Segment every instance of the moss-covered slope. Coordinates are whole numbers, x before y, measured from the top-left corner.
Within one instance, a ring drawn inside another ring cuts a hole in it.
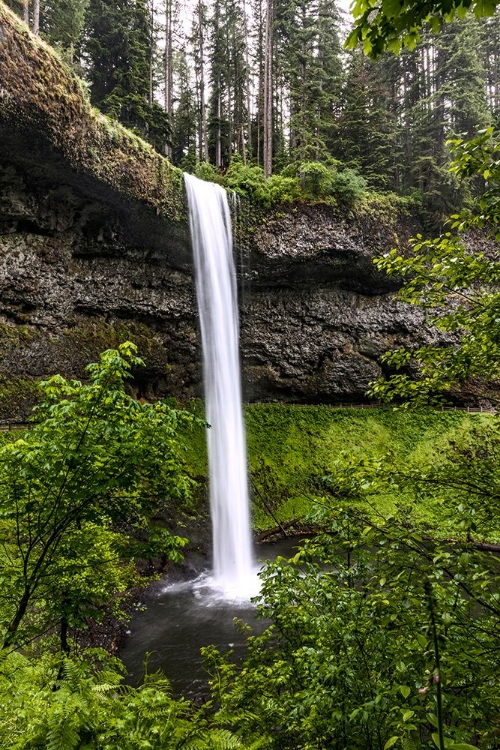
[[[80,191],[111,203],[121,203],[122,212],[131,212],[130,219],[137,225],[136,236],[147,227],[151,235],[169,233],[171,239],[184,245],[188,242],[186,214],[181,172],[144,142],[91,107],[82,89],[81,82],[48,45],[30,33],[27,27],[0,1],[0,134],[3,156],[30,166],[41,173],[50,172],[57,180],[77,187]],[[159,216],[162,229],[157,228]]]
[[[406,520],[409,525],[418,524],[428,528],[433,535],[451,536],[460,534],[460,530],[449,526],[450,510],[455,511],[458,502],[454,488],[444,486],[442,492],[419,493],[412,491],[402,492],[396,487],[374,492],[370,505],[327,496],[322,478],[346,467],[352,462],[375,461],[387,457],[390,465],[402,472],[421,471],[436,463],[445,467],[455,458],[451,446],[477,440],[474,430],[486,430],[491,423],[491,415],[454,411],[450,412],[394,410],[390,408],[370,409],[339,409],[322,406],[297,406],[270,404],[256,404],[246,408],[246,423],[254,528],[258,531],[276,526],[276,519],[283,523],[296,519],[300,521],[326,503],[341,506],[354,505],[368,517],[378,518],[392,513]],[[186,435],[188,443],[188,462],[192,472],[203,484],[207,476],[205,438],[202,428]],[[483,518],[475,538],[500,539],[498,520],[485,523]]]

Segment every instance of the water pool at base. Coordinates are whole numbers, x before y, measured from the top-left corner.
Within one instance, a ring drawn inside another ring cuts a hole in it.
[[[155,593],[147,599],[147,610],[135,613],[130,625],[130,634],[119,655],[129,671],[128,683],[138,685],[143,679],[145,654],[149,653],[148,672],[161,668],[170,681],[175,695],[201,701],[208,697],[207,676],[203,669],[200,648],[212,644],[224,653],[232,649],[236,659],[242,658],[245,650],[244,638],[235,627],[233,618],[239,618],[250,624],[255,632],[262,632],[268,623],[255,618],[256,607],[246,600],[229,601],[219,598],[207,585],[203,574],[192,581],[157,586]],[[257,546],[254,555],[258,561],[292,555],[299,543],[299,539],[288,539],[277,543]]]

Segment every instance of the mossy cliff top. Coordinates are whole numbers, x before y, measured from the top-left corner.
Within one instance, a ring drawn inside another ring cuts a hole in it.
[[[35,180],[38,175],[50,176],[55,182],[69,184],[79,191],[119,208],[135,224],[138,237],[147,230],[150,238],[168,231],[171,245],[185,246],[188,242],[186,211],[182,181],[182,173],[131,132],[111,121],[92,107],[84,95],[80,81],[47,44],[31,34],[28,29],[0,0],[0,137],[3,147],[2,157],[18,162],[31,171]]]
[[[186,204],[181,172],[134,134],[91,107],[78,78],[47,44],[32,35],[27,26],[0,1],[0,142],[0,169],[14,168],[28,191],[84,206],[86,202],[97,203],[108,224],[119,225],[124,244],[181,270],[191,272],[191,256]],[[252,257],[252,281],[257,284],[274,285],[282,282],[304,284],[332,282],[373,293],[381,293],[393,288],[394,284],[374,273],[373,257],[406,242],[410,221],[397,204],[368,197],[353,209],[304,199],[272,208],[260,207],[251,199],[242,202],[237,231],[238,244]],[[13,178],[10,171],[3,180],[5,185]]]

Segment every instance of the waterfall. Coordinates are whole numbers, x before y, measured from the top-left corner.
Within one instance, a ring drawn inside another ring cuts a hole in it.
[[[241,400],[241,382],[238,347],[239,331],[236,281],[232,248],[231,220],[226,193],[221,187],[185,174],[184,179],[188,198],[190,226],[194,257],[196,289],[203,351],[204,386],[207,422],[211,425],[207,432],[211,510],[213,537],[213,568],[214,584],[229,596],[244,597],[255,576],[252,556],[245,437]]]

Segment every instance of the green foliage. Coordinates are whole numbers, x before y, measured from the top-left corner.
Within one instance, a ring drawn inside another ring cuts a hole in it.
[[[314,162],[303,162],[296,168],[299,176],[302,189],[306,196],[311,197],[318,197],[331,194],[333,185],[333,171],[324,164],[315,160]]]
[[[346,168],[341,171],[335,173],[332,182],[332,191],[336,198],[347,204],[351,205],[358,202],[365,196],[367,188],[367,183],[365,179],[353,169]]]
[[[464,3],[457,0],[427,0],[423,2],[412,0],[403,4],[389,0],[375,8],[369,0],[357,0],[353,5],[352,11],[355,21],[354,27],[347,40],[347,46],[353,48],[361,43],[364,53],[376,57],[386,50],[398,54],[403,45],[412,50],[419,40],[422,27],[425,23],[435,32],[439,31],[444,21],[449,21],[455,17],[463,18],[468,10],[473,10],[476,17],[493,16],[497,4],[496,0],[474,0]]]
[[[9,655],[0,666],[0,746],[12,750],[136,750],[174,750],[181,747],[187,750],[229,750],[243,747],[240,741],[227,730],[208,727],[202,716],[196,716],[188,701],[172,699],[169,682],[159,673],[146,675],[144,682],[138,689],[123,685],[123,665],[103,652],[95,650],[86,653],[85,659],[63,659],[47,655],[38,660],[30,660],[19,654]]]
[[[203,180],[216,183],[220,180],[217,172],[214,166],[207,162],[201,162],[196,166],[195,173],[196,177]]]
[[[57,49],[60,49],[67,60],[72,61],[76,50],[80,42],[88,0],[72,0],[71,4],[64,0],[42,0],[40,13],[41,21],[41,33],[46,40]]]
[[[101,354],[101,362],[87,366],[90,382],[68,381],[57,375],[40,384],[44,399],[34,411],[33,428],[0,448],[0,556],[2,583],[0,594],[0,625],[4,647],[26,642],[60,622],[61,627],[61,646],[66,649],[66,628],[84,625],[86,616],[99,617],[103,604],[109,603],[129,586],[133,577],[131,568],[120,563],[127,550],[126,537],[113,531],[117,524],[131,531],[135,528],[147,529],[152,512],[167,500],[170,505],[185,501],[192,483],[185,474],[177,434],[179,426],[195,420],[192,414],[176,411],[164,403],[141,404],[125,393],[124,384],[132,368],[142,364],[135,354],[135,346],[129,342]],[[158,539],[158,550],[177,560],[184,540],[176,537]]]
[[[418,527],[425,530],[435,539],[457,538],[481,542],[500,538],[499,514],[500,506],[500,483],[499,464],[500,436],[498,419],[490,418],[470,424],[468,429],[452,432],[430,443],[427,451],[401,459],[397,452],[390,450],[384,455],[368,455],[360,459],[354,456],[349,460],[339,460],[334,464],[333,473],[323,479],[324,490],[339,502],[353,501],[356,508],[366,514],[371,510],[388,515],[380,506],[380,499],[385,496],[397,498],[392,511],[403,519],[408,529]],[[427,518],[418,514],[422,507],[427,505],[428,513]],[[433,522],[429,513],[430,508],[434,509]]]
[[[219,175],[211,165],[202,162],[196,167],[195,174],[203,180],[218,182],[228,189],[249,199],[253,204],[267,208],[293,202],[312,200],[329,200],[332,195],[340,201],[350,205],[360,201],[366,194],[367,182],[355,170],[348,168],[338,169],[338,162],[329,159],[328,165],[320,162],[305,162],[287,167],[282,174],[275,174],[265,179],[263,168],[256,166],[244,165],[240,156],[236,154],[232,159],[229,167],[224,175]]]
[[[500,269],[496,256],[496,247],[493,243],[482,252],[469,251],[462,233],[478,228],[493,235],[496,243],[500,237],[496,229],[499,219],[500,170],[498,166],[499,145],[492,128],[488,128],[476,138],[468,142],[458,139],[452,142],[457,153],[451,169],[457,174],[469,177],[477,173],[488,183],[485,192],[472,208],[452,217],[452,228],[456,233],[448,232],[434,240],[424,240],[419,234],[411,243],[411,253],[407,258],[394,250],[374,262],[391,276],[403,277],[404,283],[398,294],[400,299],[423,308],[434,325],[440,330],[452,334],[449,344],[424,346],[412,351],[400,350],[386,354],[385,361],[398,372],[386,379],[373,384],[370,392],[379,399],[408,399],[418,404],[440,399],[455,386],[471,378],[476,378],[478,393],[496,401],[495,387],[498,383],[500,359],[499,348],[500,296],[498,292]],[[409,367],[419,374],[418,380],[410,376]]]
[[[205,162],[198,163],[194,172],[197,177],[204,180],[221,184],[228,189],[248,199],[255,205],[268,208],[286,203],[298,201],[304,198],[298,179],[290,176],[274,175],[266,179],[262,168],[258,166],[243,165],[240,155],[234,154],[229,167],[224,175],[219,174],[212,165]]]
[[[262,168],[257,166],[247,166],[242,163],[241,157],[237,155],[232,158],[228,169],[224,177],[224,183],[226,187],[242,195],[246,195],[253,201],[260,204],[269,205],[269,191],[267,187],[267,182]]]
[[[211,648],[206,653],[214,692],[220,706],[216,719],[222,726],[231,726],[247,741],[259,736],[267,748],[320,748],[364,750],[397,747],[433,747],[431,735],[444,736],[447,747],[466,747],[472,740],[487,750],[495,749],[500,718],[497,635],[500,613],[498,605],[498,571],[494,556],[460,545],[432,546],[391,519],[369,522],[360,515],[329,507],[322,515],[327,531],[304,545],[290,561],[279,559],[265,568],[259,607],[260,614],[273,622],[263,635],[248,639],[249,655],[239,669]]]
[[[277,81],[284,81],[287,92],[287,104],[283,101],[277,106],[282,109],[289,108],[289,141],[286,160],[298,163],[304,162],[323,161],[329,157],[335,140],[337,124],[334,114],[338,107],[344,76],[342,66],[340,36],[341,21],[337,3],[332,0],[291,0],[274,4],[275,30],[275,71],[276,90],[280,87]],[[286,133],[280,133],[281,139],[288,141]]]
[[[269,192],[269,204],[278,206],[287,203],[296,202],[301,199],[301,194],[299,181],[295,178],[277,174],[273,174],[267,181],[267,188]]]
[[[246,422],[250,473],[254,487],[253,498],[253,524],[259,530],[276,526],[275,515],[283,522],[299,519],[300,523],[333,490],[322,483],[323,476],[364,459],[371,465],[383,461],[385,469],[423,471],[430,465],[453,464],[456,459],[448,453],[450,443],[460,444],[465,449],[477,441],[476,433],[491,423],[491,417],[453,412],[442,413],[430,410],[414,412],[396,411],[389,409],[334,409],[326,407],[270,405],[263,404],[246,407]],[[412,524],[423,524],[435,534],[453,535],[457,529],[449,529],[449,499],[443,504],[443,493],[416,493],[412,487],[387,483],[371,492],[367,508],[367,497],[357,498],[349,494],[349,502],[367,513],[379,514],[400,513]],[[475,538],[487,535],[500,539],[500,529],[485,516],[474,533]],[[346,492],[338,496],[342,502],[346,502]],[[266,509],[264,501],[273,512]]]
[[[162,150],[169,135],[170,126],[167,114],[151,97],[150,91],[151,61],[153,53],[153,31],[149,19],[149,9],[145,0],[121,0],[111,3],[100,0],[88,0],[82,46],[86,73],[91,86],[91,100],[101,111],[124,124],[150,140],[158,150]]]
[[[323,198],[332,195],[340,201],[351,205],[361,200],[365,196],[367,184],[366,180],[353,169],[343,167],[341,163],[330,158],[326,164],[317,161],[311,162],[302,162],[294,168],[299,178],[304,198]]]
[[[302,524],[313,508],[324,503],[326,498],[334,489],[323,482],[322,477],[365,459],[369,467],[380,466],[381,471],[417,474],[427,472],[430,466],[450,468],[456,464],[465,465],[462,453],[459,459],[450,451],[450,445],[460,446],[464,454],[481,444],[479,434],[487,435],[492,416],[430,410],[413,411],[385,409],[341,409],[322,406],[300,406],[261,404],[246,407],[245,413],[254,528],[260,531],[275,527],[278,520],[283,523],[295,520]],[[450,515],[450,507],[454,508],[452,482],[447,492],[418,491],[401,480],[400,484],[385,482],[367,496],[357,498],[342,491],[338,498],[369,514],[399,514],[413,525],[422,524],[430,533],[443,537],[456,535],[457,528]],[[208,475],[204,429],[197,427],[180,431],[180,437],[186,445],[186,461],[189,473],[203,486]],[[495,519],[477,509],[474,516],[476,528],[471,532],[474,539],[500,540],[500,529]],[[469,531],[463,526],[460,531],[464,539]]]
[[[230,166],[223,178],[223,184],[231,190],[250,199],[253,203],[268,208],[272,206],[299,200],[302,196],[298,180],[292,177],[274,175],[266,179],[262,168],[257,166],[244,166],[240,157],[236,155],[232,158]]]

